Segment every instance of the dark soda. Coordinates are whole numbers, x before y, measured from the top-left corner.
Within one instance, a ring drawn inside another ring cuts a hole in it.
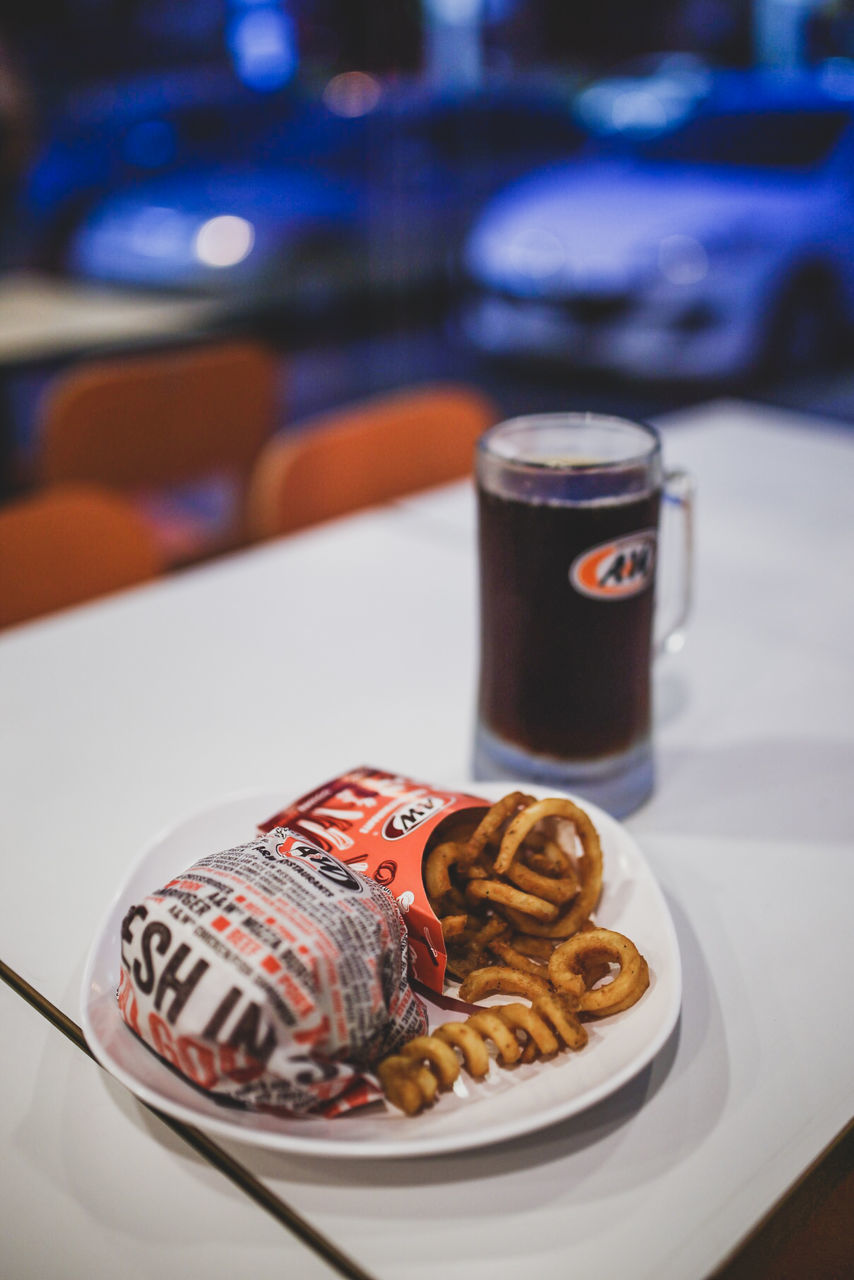
[[[654,559],[660,495],[657,489],[629,499],[582,504],[535,503],[481,491],[479,497],[481,640],[479,713],[485,729],[510,747],[561,760],[591,761],[622,753],[646,738],[650,728],[650,676],[654,599]],[[630,582],[636,555],[646,556],[634,587],[583,589],[595,564],[617,583],[621,574]],[[616,541],[616,553],[607,554]]]

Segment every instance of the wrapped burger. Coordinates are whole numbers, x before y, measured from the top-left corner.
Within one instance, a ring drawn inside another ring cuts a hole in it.
[[[156,1054],[197,1086],[232,1104],[299,1114],[320,1109],[327,1115],[380,1097],[370,1069],[427,1028],[424,1007],[409,985],[407,931],[393,896],[377,880],[364,876],[296,829],[277,824],[245,844],[206,857],[128,911],[123,922],[118,1003],[124,1021]]]

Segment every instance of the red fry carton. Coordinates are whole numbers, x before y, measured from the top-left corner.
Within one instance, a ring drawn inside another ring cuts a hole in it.
[[[462,791],[451,791],[370,766],[359,766],[323,784],[259,824],[260,831],[266,833],[277,827],[286,828],[385,886],[394,897],[407,925],[413,976],[431,990],[443,992],[446,963],[446,950],[441,926],[427,898],[422,871],[425,850],[437,842],[432,838],[451,816],[472,809],[486,811],[492,802]]]

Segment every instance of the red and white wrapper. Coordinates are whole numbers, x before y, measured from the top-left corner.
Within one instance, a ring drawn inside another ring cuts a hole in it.
[[[444,838],[443,831],[463,815],[483,816],[492,802],[460,790],[451,790],[371,766],[359,766],[326,782],[258,824],[262,832],[282,824],[389,889],[404,916],[409,936],[410,956],[414,977],[433,992],[443,992],[447,958],[442,926],[429,901],[423,877],[424,858],[430,846]]]
[[[205,858],[130,909],[123,922],[118,1004],[125,1022],[155,1053],[195,1084],[225,1101],[255,1109],[334,1114],[380,1097],[371,1067],[427,1028],[424,1008],[408,983],[407,937],[400,911],[386,887],[352,869],[300,833],[278,825],[245,844]]]

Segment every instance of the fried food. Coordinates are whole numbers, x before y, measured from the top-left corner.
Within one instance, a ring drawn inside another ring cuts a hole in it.
[[[389,1101],[410,1116],[432,1105],[440,1092],[452,1087],[462,1069],[477,1080],[486,1076],[493,1056],[505,1069],[549,1057],[562,1050],[579,1051],[589,1042],[585,1020],[605,1018],[633,1007],[650,984],[649,968],[637,947],[627,936],[598,926],[591,918],[602,894],[603,858],[598,834],[588,814],[566,797],[538,801],[516,790],[488,809],[467,840],[447,838],[427,853],[424,885],[443,926],[449,972],[460,978],[459,999],[474,1005],[490,997],[519,996],[524,1000],[483,1005],[466,1020],[442,1024],[428,1035],[418,1037],[381,1065],[380,1078]]]
[[[515,932],[510,935],[510,943],[517,951],[526,956],[547,964],[554,949],[558,944],[556,940],[536,937],[520,932]]]
[[[415,1115],[435,1102],[439,1093],[453,1087],[463,1066],[474,1078],[484,1078],[491,1060],[486,1044],[491,1042],[498,1062],[504,1067],[552,1056],[563,1048],[580,1049],[586,1042],[588,1034],[572,1012],[565,1009],[559,997],[549,994],[538,996],[533,1006],[513,1003],[482,1009],[462,1022],[444,1023],[427,1036],[418,1036],[398,1054],[384,1060],[377,1070],[387,1101],[408,1115]]]
[[[547,817],[557,816],[568,820],[572,823],[583,850],[584,857],[581,868],[581,886],[569,910],[567,923],[573,933],[597,905],[601,893],[603,869],[602,851],[597,831],[586,812],[567,798],[553,798],[540,801],[517,813],[505,831],[493,868],[495,873],[503,875],[507,874],[522,843],[537,824]]]
[[[538,921],[548,922],[557,916],[558,910],[556,905],[499,880],[487,879],[478,879],[470,882],[466,888],[466,897],[471,900],[502,904]]]
[[[579,889],[578,877],[574,874],[559,876],[539,872],[519,859],[514,862],[506,874],[508,879],[515,885],[526,892],[559,906],[573,898]]]
[[[631,1007],[644,992],[648,984],[648,971],[646,963],[633,942],[622,934],[611,930],[598,928],[579,933],[558,946],[553,953],[548,966],[549,978],[558,991],[570,993],[578,1002],[578,1007],[582,1012],[600,1015]],[[617,975],[604,985],[588,990],[583,968],[584,962],[590,960],[615,962],[620,967]]]
[[[521,1054],[522,1050],[517,1039],[512,1030],[502,1018],[497,1010],[485,1009],[469,1017],[468,1025],[494,1044],[501,1062],[505,1065],[515,1062]]]
[[[390,1102],[408,1115],[415,1115],[426,1105],[432,1104],[438,1092],[438,1081],[435,1075],[425,1066],[401,1055],[393,1055],[380,1062],[377,1072],[383,1091]]]
[[[440,1025],[432,1034],[432,1038],[438,1039],[458,1050],[462,1057],[465,1068],[471,1076],[480,1077],[486,1075],[489,1067],[489,1054],[482,1036],[466,1022],[453,1022]]]
[[[521,792],[517,791],[507,795],[493,805],[480,822],[468,842],[468,850],[473,860],[479,856],[489,842],[493,840],[503,825],[520,809],[534,803],[534,798]]]
[[[499,1017],[513,1030],[521,1030],[526,1034],[528,1042],[523,1051],[533,1045],[531,1057],[552,1055],[558,1051],[560,1047],[558,1039],[545,1021],[529,1006],[518,1002],[497,1007],[496,1011]]]
[[[519,972],[539,977],[547,976],[547,969],[544,963],[526,955],[515,947],[512,942],[500,936],[490,944],[489,950],[507,966]]]
[[[408,1042],[401,1050],[400,1056],[428,1065],[434,1072],[440,1089],[447,1089],[452,1086],[459,1073],[459,1065],[454,1049],[442,1040],[429,1035],[421,1035]]]
[[[453,891],[450,877],[450,868],[455,865],[464,865],[473,861],[473,855],[469,853],[467,845],[453,841],[446,841],[432,848],[426,859],[424,869],[424,880],[427,893],[431,900],[442,900]]]
[[[555,940],[567,938],[584,926],[585,919],[579,921],[574,902],[570,902],[558,915],[548,922],[538,921],[512,908],[507,908],[507,917],[517,930],[531,936]]]
[[[450,915],[440,918],[440,922],[442,926],[443,935],[446,940],[464,935],[469,925],[469,919],[468,914],[458,914]]]
[[[533,1003],[534,1010],[550,1022],[555,1031],[567,1047],[577,1051],[586,1045],[588,1037],[586,1029],[572,1010],[567,1007],[567,1002],[551,994],[538,996]]]
[[[488,995],[498,993],[522,995],[532,1000],[550,991],[548,978],[521,972],[506,966],[488,966],[475,970],[469,974],[460,987],[459,994],[461,999],[469,1003],[476,1003]]]

